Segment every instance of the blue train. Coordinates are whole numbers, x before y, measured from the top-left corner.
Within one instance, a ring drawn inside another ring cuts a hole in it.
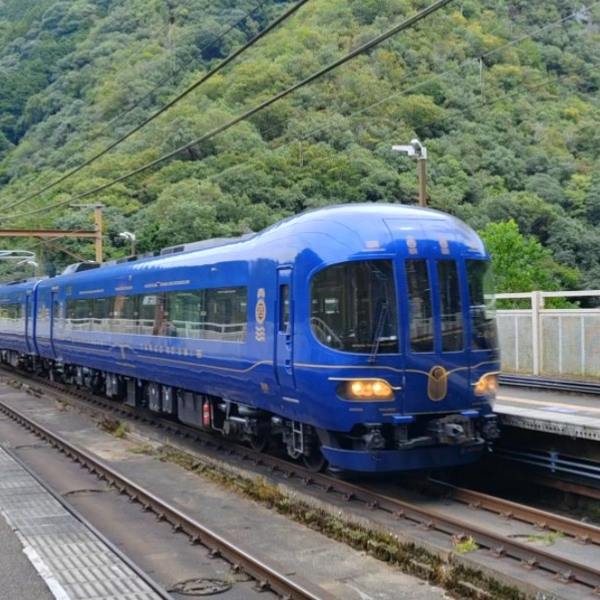
[[[156,256],[49,278],[0,286],[0,345],[2,361],[80,386],[122,402],[177,417],[182,422],[247,442],[259,450],[274,442],[313,469],[329,468],[365,472],[386,472],[454,466],[474,462],[499,433],[493,409],[499,370],[499,355],[489,257],[480,238],[465,223],[435,210],[391,204],[354,204],[308,211],[244,238],[200,242]]]

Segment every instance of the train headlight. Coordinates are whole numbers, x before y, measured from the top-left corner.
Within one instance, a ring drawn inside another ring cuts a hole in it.
[[[394,396],[392,387],[386,381],[379,379],[358,379],[342,382],[338,388],[338,394],[345,399],[359,401],[387,401],[392,400]]]
[[[475,385],[474,388],[475,395],[479,396],[490,395],[495,396],[497,392],[498,388],[498,373],[488,373],[490,374],[483,375]]]

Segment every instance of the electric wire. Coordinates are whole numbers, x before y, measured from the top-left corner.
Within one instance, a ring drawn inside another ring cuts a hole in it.
[[[575,74],[569,73],[540,83],[535,85],[509,92],[492,100],[479,100],[466,105],[467,108],[479,108],[484,107],[488,108],[525,93],[536,91],[576,76]],[[413,92],[433,81],[428,79],[389,97],[354,112],[347,116],[348,119],[364,113],[388,101]],[[249,161],[232,166],[224,170],[206,177],[207,181],[216,181],[225,176],[237,171],[253,167],[255,162]],[[355,147],[345,150],[336,151],[336,156],[358,152],[365,151],[365,147]],[[304,139],[319,132],[326,130],[329,126],[323,126],[305,134]],[[312,160],[311,164],[315,165],[322,164],[331,159],[331,155],[325,158]],[[295,140],[282,145],[276,149],[280,151],[290,147],[299,141]],[[441,115],[439,119],[429,119],[425,124],[430,125],[446,117]],[[600,62],[588,66],[587,69],[591,70],[600,66]],[[57,204],[48,208],[51,209],[57,207]]]
[[[294,14],[305,4],[311,0],[299,0],[296,4],[281,15],[248,42],[239,48],[197,81],[152,115],[101,151],[48,185],[3,208],[5,210],[14,208],[40,195],[71,177],[103,156],[154,120],[219,72],[244,52]],[[86,196],[76,196],[77,199]],[[452,0],[444,0],[448,2]]]
[[[72,156],[84,150],[90,143],[98,138],[108,131],[115,124],[121,119],[143,103],[148,98],[185,69],[193,61],[188,61],[166,77],[162,79],[157,83],[146,93],[136,100],[133,104],[110,120],[102,129],[97,132],[72,152]],[[263,0],[242,17],[232,24],[218,36],[203,46],[199,51],[200,55],[202,53],[223,39],[232,31],[237,28],[270,0]],[[66,174],[64,178],[53,183],[28,198],[29,199],[47,190],[75,174],[77,170],[70,173]],[[154,116],[142,125],[148,124],[154,118]],[[179,7],[175,15],[183,8],[184,5]],[[90,159],[90,164],[96,159]],[[10,210],[14,205],[8,207]],[[162,113],[156,113],[157,116]]]
[[[419,88],[464,68],[505,49],[541,33],[574,18],[575,14],[573,13],[502,45],[479,56],[468,59],[459,65],[442,73],[436,75],[422,82],[417,83],[409,88],[391,95],[357,111],[347,116],[350,118],[362,114],[382,104],[415,91]],[[83,196],[76,197],[47,207],[16,215],[10,215],[6,217],[10,219],[38,214],[44,210],[52,210]],[[573,76],[572,74],[565,74],[554,79],[543,82],[537,85],[528,87],[524,91],[534,91],[569,78]],[[220,173],[214,174],[206,178],[212,181],[217,180],[221,177],[232,172],[252,165],[252,161],[233,166]],[[492,102],[488,101],[470,104],[469,107],[485,105],[490,106],[514,96],[521,94],[523,90],[518,90],[503,95]],[[303,134],[302,140],[328,128],[328,126],[324,126]],[[580,10],[589,11],[600,5],[600,0]],[[280,146],[276,149],[280,150],[297,142],[299,140],[294,140]],[[589,69],[596,68],[600,64],[593,64],[582,68]],[[85,194],[90,194],[101,190],[93,190]],[[182,151],[186,146],[175,151],[175,153]],[[200,141],[196,140],[192,144]],[[151,163],[153,167],[155,163]]]
[[[533,38],[542,33],[566,22],[573,19],[576,15],[573,13],[514,39],[482,54],[467,59],[456,66],[434,75],[421,82],[415,84],[410,88],[397,92],[375,102],[370,105],[348,115],[348,118],[355,116],[413,91],[417,89],[477,63],[498,53],[529,39]],[[302,139],[324,130],[330,126],[326,125],[317,129],[304,134]],[[600,0],[586,7],[582,7],[580,11],[590,11],[594,8],[600,5]],[[410,75],[397,82],[400,86],[413,78]],[[265,130],[266,135],[275,128]]]
[[[99,131],[95,133],[71,153],[72,156],[83,150],[93,141],[102,135],[124,116],[138,106],[152,93],[167,80],[163,80],[156,86],[132,105],[118,114],[104,127]],[[128,57],[130,61],[138,55],[143,53],[157,43],[153,41],[145,44]],[[171,15],[171,18],[176,18],[181,11],[192,0],[184,0]],[[159,30],[152,31],[148,37],[152,39],[159,36],[165,26],[161,26]],[[205,49],[211,44],[221,39],[217,38],[205,46],[201,51]],[[59,77],[53,81],[53,86],[60,82],[61,78]],[[11,209],[11,206],[6,207]]]
[[[268,99],[237,117],[217,127],[186,144],[146,164],[104,184],[93,189],[51,206],[16,215],[3,215],[2,219],[7,220],[38,213],[52,208],[56,208],[80,199],[88,197],[141,173],[209,139],[243,121],[271,105],[349,61],[373,48],[394,35],[410,27],[449,4],[452,0],[437,0],[437,1],[380,35],[297,83]]]
[[[493,55],[560,24],[574,18],[574,14],[567,16],[495,48],[479,56],[470,58],[455,67],[416,83],[401,91],[390,95],[349,114],[345,118],[350,119],[367,112],[383,104],[417,91],[435,81],[439,80],[478,63],[481,59],[493,56]],[[519,89],[508,92],[492,100],[484,100],[468,103],[464,108],[490,107],[527,92],[533,92],[574,77],[574,73],[566,73],[561,76]],[[207,180],[216,181],[239,170],[250,168],[254,165],[254,159],[228,168],[220,172],[207,176]],[[295,144],[330,128],[332,125],[324,125],[303,134],[301,138],[280,145],[274,150],[281,151]],[[364,151],[364,147],[359,147],[336,152],[336,154],[350,154],[354,152]],[[600,62],[582,67],[586,70],[591,70],[600,66]],[[600,1],[592,4],[581,10],[590,10],[600,5]],[[316,160],[311,164],[318,164],[328,161],[331,157]],[[429,119],[426,124],[430,125],[445,117],[440,115],[440,119]],[[407,83],[411,78],[406,76],[399,84]]]
[[[571,73],[522,89],[507,93],[499,97],[492,101],[480,101],[471,103],[467,105],[468,108],[479,107],[489,107],[526,92],[538,90],[553,84],[575,76]],[[430,84],[431,78],[425,81],[420,82],[398,94],[395,94],[387,98],[372,104],[348,115],[349,119],[360,114],[362,114],[386,101],[393,99],[401,95],[410,93],[425,85]],[[253,168],[255,161],[247,161],[247,162],[232,166],[215,174],[205,177],[209,181],[217,181],[223,177],[229,175],[233,172]],[[350,155],[356,152],[365,151],[362,147],[348,149],[336,152],[337,155]],[[51,240],[42,239],[32,246],[27,247],[31,250],[36,247],[40,247],[46,245],[53,245]],[[314,165],[322,164],[332,159],[330,156],[310,162]],[[321,127],[306,134],[306,136],[315,134],[327,128]],[[296,142],[294,141],[278,147],[277,150],[280,151]],[[590,69],[599,67],[600,63],[588,66]],[[430,125],[437,120],[433,119],[426,122]],[[454,69],[436,77],[453,72]],[[57,206],[51,206],[49,210],[54,208]],[[33,211],[34,214],[40,211]]]

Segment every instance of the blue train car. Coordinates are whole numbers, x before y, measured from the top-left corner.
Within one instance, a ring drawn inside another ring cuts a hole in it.
[[[315,470],[327,463],[333,468],[367,472],[446,467],[474,462],[497,433],[493,409],[499,365],[489,257],[480,239],[467,225],[448,215],[432,210],[398,205],[370,204],[330,207],[301,214],[244,239],[202,243],[200,248],[40,281],[35,290],[35,341],[41,367],[50,374],[123,401],[179,417],[182,422],[247,441],[259,449],[274,441]]]
[[[34,291],[39,282],[36,281],[22,281],[0,286],[0,350],[4,361],[16,367],[25,364],[30,367],[36,359],[38,353],[34,335],[35,320],[37,314]]]

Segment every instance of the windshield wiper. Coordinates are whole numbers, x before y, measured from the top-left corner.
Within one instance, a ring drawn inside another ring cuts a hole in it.
[[[375,363],[381,341],[381,337],[387,316],[388,306],[388,302],[386,301],[382,303],[378,317],[377,324],[374,336],[373,342],[368,360],[368,363],[371,364]]]

